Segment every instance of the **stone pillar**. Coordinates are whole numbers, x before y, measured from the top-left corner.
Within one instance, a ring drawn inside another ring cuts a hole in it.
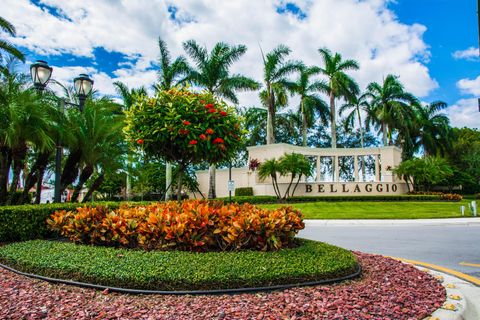
[[[354,180],[355,182],[359,182],[358,163],[358,156],[356,155],[354,155]]]
[[[322,157],[318,156],[316,158],[316,173],[317,171],[316,181],[319,182],[321,181],[321,158]]]
[[[339,157],[340,156],[337,155],[333,156],[333,161],[334,167],[333,165],[334,171],[334,182],[339,182]]]
[[[380,168],[381,170],[379,163],[380,163],[379,160],[380,155],[379,154],[375,154],[375,180],[376,182],[380,182]]]

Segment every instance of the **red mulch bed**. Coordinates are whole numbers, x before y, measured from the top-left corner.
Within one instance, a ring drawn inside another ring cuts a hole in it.
[[[0,319],[346,319],[380,319],[384,320],[421,319],[427,316],[442,305],[445,300],[446,292],[442,285],[431,276],[413,267],[382,256],[360,253],[355,253],[363,267],[363,275],[361,279],[328,286],[305,287],[267,293],[209,296],[189,296],[127,295],[103,292],[64,285],[55,285],[17,275],[0,268]]]

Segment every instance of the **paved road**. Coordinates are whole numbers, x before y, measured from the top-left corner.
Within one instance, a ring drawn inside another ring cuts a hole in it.
[[[327,242],[349,249],[398,257],[426,262],[449,268],[480,278],[480,229],[480,225],[461,226],[457,225],[428,226],[422,225],[394,225],[376,226],[362,225],[344,226],[312,225],[307,222],[306,227],[300,234],[301,237]],[[478,264],[479,267],[461,266],[460,262]]]

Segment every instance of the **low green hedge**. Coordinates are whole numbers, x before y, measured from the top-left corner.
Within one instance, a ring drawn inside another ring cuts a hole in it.
[[[33,239],[46,238],[52,236],[51,232],[47,230],[45,221],[52,213],[58,210],[72,210],[85,204],[73,203],[60,203],[58,204],[28,205],[16,206],[0,206],[0,242],[21,241]],[[339,201],[343,202],[348,201],[440,201],[439,196],[433,195],[391,195],[387,196],[298,196],[289,198],[287,203],[327,201],[334,202]],[[232,198],[232,202],[258,204],[279,203],[275,196],[236,196]],[[116,208],[127,202],[99,202],[86,204],[89,206],[100,204],[107,205],[112,208]],[[143,202],[128,202],[132,205],[150,203],[148,200]],[[228,197],[220,199],[225,201],[229,201]]]
[[[384,202],[393,201],[441,201],[440,196],[434,195],[386,195],[384,196],[295,196],[287,199],[286,203],[316,202],[348,202],[371,201],[386,201]],[[232,202],[236,202],[240,204],[244,203],[259,204],[277,203],[280,201],[274,196],[236,196],[232,198]],[[221,200],[227,201],[230,199],[228,198],[221,198]]]
[[[89,203],[85,204],[75,203],[61,203],[34,205],[6,206],[0,206],[0,242],[21,241],[33,239],[52,237],[52,233],[47,229],[46,222],[47,218],[54,212],[58,210],[75,210],[77,207],[86,205],[90,206],[99,204],[106,205],[112,208],[118,208],[121,203],[119,202],[101,202],[97,203]]]
[[[301,239],[297,239],[298,247],[270,252],[249,251],[196,253],[177,251],[145,251],[73,244],[68,242],[37,240],[10,244],[0,247],[0,262],[22,271],[50,277],[104,285],[135,289],[166,290],[200,290],[238,288],[266,286],[330,279],[350,275],[356,270],[357,260],[350,251],[324,243]]]
[[[235,196],[253,196],[253,188],[251,187],[243,187],[241,188],[236,188],[235,191]]]

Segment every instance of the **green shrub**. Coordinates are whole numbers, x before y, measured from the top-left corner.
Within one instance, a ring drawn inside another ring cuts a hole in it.
[[[236,188],[235,191],[235,196],[253,196],[253,188],[251,187],[243,187],[241,188]]]
[[[58,203],[53,204],[30,205],[10,206],[6,206],[0,207],[0,242],[19,241],[49,237],[53,236],[52,232],[47,229],[46,221],[50,216],[53,213],[58,210],[74,210],[78,207],[84,206],[84,204],[74,203]],[[116,208],[121,204],[117,202],[105,202],[101,204],[108,204],[109,207]],[[93,205],[90,202],[88,206]]]
[[[55,212],[47,222],[50,228],[74,242],[118,247],[168,250],[205,251],[231,251],[251,249],[265,251],[277,250],[292,245],[295,236],[304,226],[301,212],[288,206],[272,210],[263,209],[250,204],[225,204],[221,201],[193,200],[180,202],[174,201],[152,204],[145,206],[123,207],[113,210],[109,207],[99,206],[92,208],[81,208],[71,211],[62,210]]]
[[[354,256],[350,251],[324,243],[298,239],[298,247],[270,252],[249,251],[194,253],[182,251],[146,251],[82,245],[57,241],[37,240],[10,244],[0,247],[0,262],[22,271],[57,278],[125,288],[164,290],[187,290],[220,289],[265,286],[331,279],[351,274],[355,270],[357,262]]]

